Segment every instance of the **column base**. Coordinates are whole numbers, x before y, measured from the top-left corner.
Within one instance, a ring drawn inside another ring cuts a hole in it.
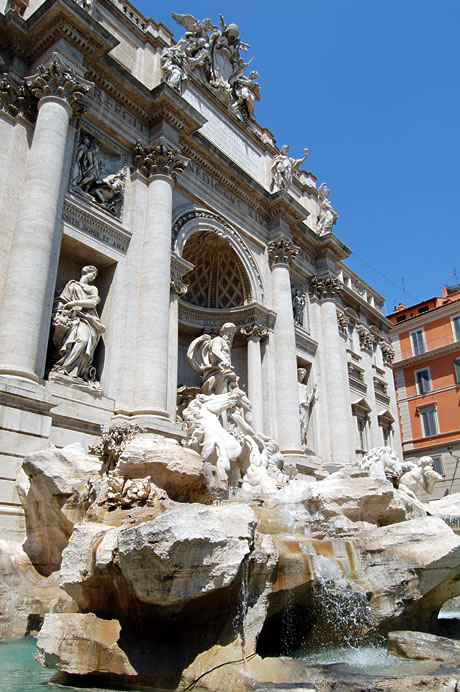
[[[0,376],[4,376],[14,378],[20,380],[25,380],[33,382],[38,384],[39,380],[36,374],[28,370],[14,366],[0,365]]]

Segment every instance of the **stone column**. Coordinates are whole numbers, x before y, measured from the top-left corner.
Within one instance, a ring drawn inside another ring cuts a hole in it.
[[[277,314],[274,329],[274,339],[276,370],[277,436],[281,453],[303,454],[301,446],[296,351],[295,328],[293,316],[289,265],[298,252],[298,248],[290,241],[283,238],[268,243],[268,250],[272,271],[272,285],[273,307]]]
[[[138,285],[142,287],[139,297],[138,306],[137,337],[135,359],[134,415],[168,417],[168,392],[170,284],[172,207],[172,192],[176,173],[182,171],[189,162],[179,152],[161,143],[151,147],[145,147],[137,143],[134,154],[134,163],[147,178],[149,185],[142,251],[142,260]]]
[[[187,293],[188,285],[177,278],[171,278],[170,283],[170,310],[169,319],[170,323],[169,336],[169,371],[168,394],[168,410],[171,420],[175,422],[176,414],[177,390],[178,354],[178,300]]]
[[[25,173],[22,196],[10,255],[0,316],[0,375],[12,375],[37,382],[43,376],[45,359],[44,331],[48,332],[59,253],[61,231],[56,222],[68,127],[73,105],[91,88],[92,84],[78,76],[60,60],[56,53],[47,65],[40,65],[36,74],[26,79],[31,90],[38,99],[38,115]]]
[[[256,431],[264,432],[263,409],[263,391],[262,372],[260,340],[268,334],[268,329],[256,323],[252,323],[244,326],[240,329],[241,333],[247,337],[247,361],[248,397],[252,405],[253,422],[253,426]]]
[[[322,336],[323,368],[323,379],[327,399],[328,429],[331,446],[332,461],[351,461],[354,457],[354,439],[353,435],[346,354],[343,339],[340,335],[336,304],[336,300],[340,293],[341,287],[340,282],[332,277],[317,277],[313,276],[309,282],[311,296],[319,301]]]

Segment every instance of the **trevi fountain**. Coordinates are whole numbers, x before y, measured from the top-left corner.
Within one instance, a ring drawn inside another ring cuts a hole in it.
[[[455,600],[460,594],[460,495],[429,500],[438,476],[429,457],[404,463],[399,439],[388,322],[382,312],[383,298],[341,262],[351,253],[332,231],[338,217],[329,200],[329,188],[300,167],[309,152],[297,159],[255,120],[254,107],[260,96],[258,75],[242,57],[247,50],[236,24],[172,14],[185,33],[176,44],[169,29],[117,0],[0,0],[1,56],[0,152],[6,168],[0,273],[5,286],[0,324],[0,455],[2,460],[0,567],[0,661],[20,654],[13,679],[0,667],[2,691],[27,692],[49,687],[193,692],[269,690],[335,692],[460,692],[460,643]],[[42,675],[30,667],[31,636]]]
[[[182,392],[179,416],[186,433],[184,445],[126,422],[111,426],[87,452],[79,443],[32,453],[24,461],[17,485],[26,516],[27,537],[23,545],[2,541],[1,586],[4,609],[0,622],[2,638],[20,637],[38,630],[35,659],[56,673],[51,683],[115,689],[188,690],[423,690],[453,692],[460,686],[460,647],[453,622],[438,617],[443,606],[460,593],[460,538],[455,534],[460,496],[428,502],[436,475],[427,456],[418,465],[402,463],[390,447],[374,448],[359,463],[347,465],[317,483],[296,479],[296,471],[286,463],[276,442],[254,429],[249,399],[241,389],[230,356],[235,325],[227,322],[216,336],[205,334],[191,342],[187,355],[189,365],[201,375],[201,387]]]

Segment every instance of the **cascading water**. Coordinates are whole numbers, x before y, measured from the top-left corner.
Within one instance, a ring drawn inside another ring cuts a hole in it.
[[[316,646],[330,647],[334,646],[357,647],[375,642],[373,615],[365,592],[351,587],[348,581],[344,576],[337,561],[322,555],[315,555],[313,559],[314,568],[316,577],[312,588],[315,623],[308,638]]]
[[[246,665],[246,625],[248,605],[249,590],[248,585],[248,580],[249,562],[248,555],[246,555],[243,560],[242,567],[242,574],[240,591],[240,595],[237,604],[237,609],[232,622],[234,631],[236,636],[240,635],[241,639],[242,657]]]

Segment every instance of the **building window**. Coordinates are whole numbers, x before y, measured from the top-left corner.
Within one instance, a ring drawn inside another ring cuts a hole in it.
[[[421,329],[411,332],[410,336],[411,336],[412,347],[413,355],[418,355],[424,353],[426,350],[424,334],[424,330],[422,327]]]
[[[367,451],[366,420],[367,419],[360,417],[357,418],[358,434],[358,439],[359,449],[363,451]]]
[[[437,455],[431,457],[433,461],[432,465],[434,470],[441,475],[444,475],[444,469],[442,461],[442,457],[441,455]]]
[[[386,446],[390,446],[392,445],[391,434],[392,431],[390,426],[382,426],[383,440],[383,445]]]
[[[347,329],[347,336],[348,346],[350,350],[354,351],[354,326],[350,324],[348,324]]]
[[[436,406],[432,405],[419,409],[419,414],[421,419],[422,429],[422,433],[424,437],[429,437],[438,434],[438,426]]]
[[[418,309],[418,314],[422,314],[427,312],[429,311],[429,307],[428,306],[424,306]]]
[[[457,384],[460,384],[460,357],[454,360],[454,367],[455,379]]]
[[[405,315],[401,315],[396,318],[396,322],[399,323],[406,320],[407,318],[408,317],[404,314]]]
[[[415,377],[417,392],[418,394],[422,394],[427,393],[432,391],[432,386],[429,367],[424,369],[418,370],[414,373]]]
[[[455,341],[460,341],[460,315],[459,315],[452,317],[452,324],[454,336]]]

